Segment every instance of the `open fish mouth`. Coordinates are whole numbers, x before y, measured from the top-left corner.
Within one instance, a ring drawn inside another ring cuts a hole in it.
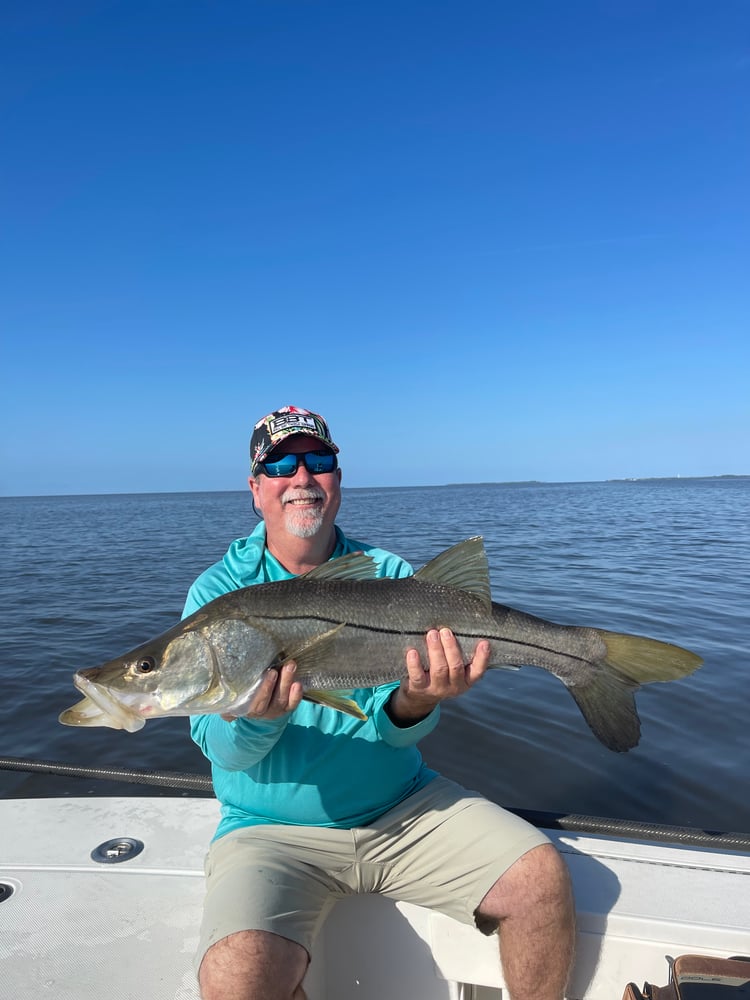
[[[85,727],[102,726],[132,732],[140,730],[145,724],[144,718],[128,711],[109,694],[106,690],[84,676],[77,674],[74,678],[75,685],[86,697],[60,714],[59,721],[65,725]]]

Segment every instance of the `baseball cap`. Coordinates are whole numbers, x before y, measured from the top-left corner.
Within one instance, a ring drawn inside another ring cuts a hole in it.
[[[310,436],[335,453],[340,450],[332,440],[328,426],[324,418],[318,414],[300,407],[285,406],[265,416],[255,424],[251,438],[250,445],[251,475],[255,475],[258,464],[264,461],[268,454],[287,438],[296,435]]]

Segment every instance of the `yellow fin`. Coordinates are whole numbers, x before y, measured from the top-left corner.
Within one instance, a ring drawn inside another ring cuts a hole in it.
[[[303,697],[307,700],[333,709],[352,716],[362,721],[366,721],[368,717],[352,699],[345,696],[342,692],[332,691],[326,691],[318,689],[306,689]]]
[[[669,643],[648,638],[600,630],[596,630],[607,646],[606,662],[615,667],[621,674],[638,684],[670,681],[690,674],[701,666],[703,662],[702,658],[693,652]]]

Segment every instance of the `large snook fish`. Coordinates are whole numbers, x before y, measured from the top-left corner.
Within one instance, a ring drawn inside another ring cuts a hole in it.
[[[360,553],[335,559],[296,579],[253,586],[223,594],[157,638],[99,667],[77,671],[73,683],[86,697],[60,715],[60,722],[74,726],[105,726],[137,732],[149,718],[209,713],[244,713],[265,671],[294,658],[307,699],[364,718],[358,706],[345,694],[352,689],[388,683],[405,677],[405,651],[417,647],[426,663],[425,634],[431,628],[449,627],[455,633],[468,663],[478,639],[490,640],[492,667],[538,666],[551,672],[567,686],[593,733],[612,751],[627,751],[639,742],[640,726],[633,695],[640,684],[679,678],[697,669],[703,660],[685,649],[655,640],[589,628],[555,624],[491,601],[487,558],[481,538],[472,538],[446,550],[408,579],[376,579],[373,558]]]

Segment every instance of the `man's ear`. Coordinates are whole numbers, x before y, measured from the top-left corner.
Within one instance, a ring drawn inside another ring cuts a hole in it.
[[[259,491],[257,479],[251,475],[248,478],[248,485],[251,491],[253,499],[253,503],[260,511],[259,502]]]

